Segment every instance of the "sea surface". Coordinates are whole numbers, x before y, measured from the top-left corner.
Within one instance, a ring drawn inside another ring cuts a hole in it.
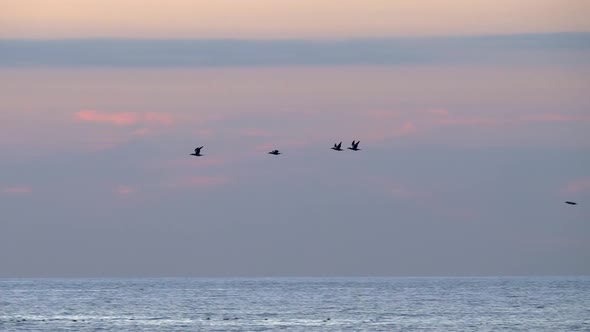
[[[590,331],[590,277],[547,277],[540,278],[518,277],[479,277],[473,278],[210,278],[80,279],[0,279],[0,331]]]

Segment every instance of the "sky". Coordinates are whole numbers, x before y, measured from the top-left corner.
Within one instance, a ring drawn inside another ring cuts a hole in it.
[[[260,0],[178,1],[0,0],[0,231],[0,277],[319,276],[589,275],[590,267],[590,22],[584,17],[590,7],[586,1],[529,0],[515,1],[430,1],[427,6],[414,1],[280,1]],[[332,151],[334,142],[348,147],[353,140],[360,140],[359,151]],[[203,145],[202,157],[189,156],[195,147]],[[266,153],[279,148],[279,157]]]

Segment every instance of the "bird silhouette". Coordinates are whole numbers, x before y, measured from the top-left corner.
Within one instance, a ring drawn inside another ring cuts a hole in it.
[[[194,151],[195,152],[189,155],[198,156],[202,156],[202,154],[200,152],[203,147],[202,145],[201,147],[197,147]]]
[[[270,154],[277,155],[282,154],[278,151],[280,150],[273,150],[267,153]]]
[[[358,148],[358,146],[360,142],[361,141],[355,142],[354,139],[352,143],[350,148],[349,146],[348,149],[355,151],[362,150]]]
[[[566,201],[565,203],[571,205],[577,205],[577,203],[575,202],[570,201]]]
[[[341,147],[342,143],[341,141],[339,144],[334,144],[334,145],[331,149],[338,151],[342,151]]]

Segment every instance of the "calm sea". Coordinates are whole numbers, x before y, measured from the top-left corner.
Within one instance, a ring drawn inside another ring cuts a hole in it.
[[[211,278],[101,279],[0,279],[0,331],[461,331],[590,331],[590,277],[512,278]]]

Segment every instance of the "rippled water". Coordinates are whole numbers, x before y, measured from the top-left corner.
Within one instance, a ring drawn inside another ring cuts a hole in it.
[[[202,279],[198,278],[126,279],[0,279],[0,331],[256,331],[308,331],[312,330],[333,331],[581,331],[590,331],[590,277],[528,278],[257,278],[253,279],[231,278]]]

